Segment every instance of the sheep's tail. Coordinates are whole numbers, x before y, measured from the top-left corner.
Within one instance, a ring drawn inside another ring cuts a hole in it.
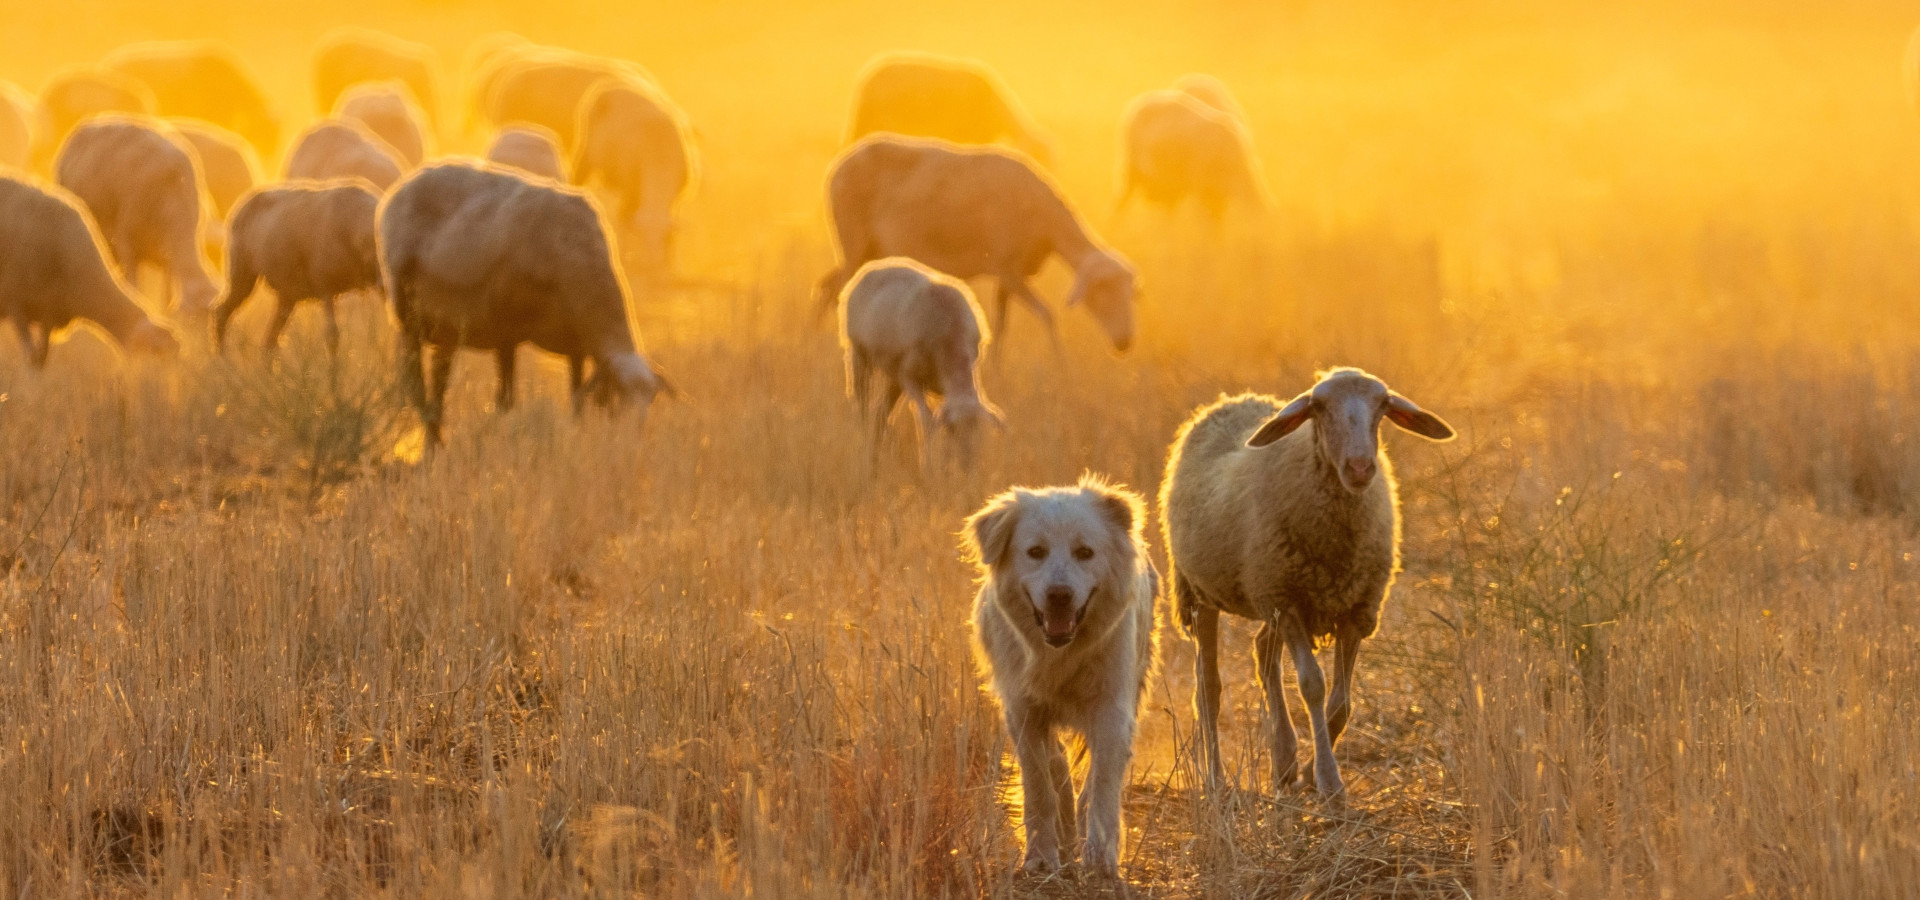
[[[1179,574],[1170,568],[1170,576],[1174,606],[1175,620],[1181,632],[1190,640],[1194,638],[1194,631],[1198,608],[1198,599],[1194,590]]]

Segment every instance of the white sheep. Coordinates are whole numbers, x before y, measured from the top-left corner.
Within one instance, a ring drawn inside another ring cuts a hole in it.
[[[1349,717],[1352,673],[1360,642],[1373,634],[1399,562],[1400,525],[1395,481],[1377,430],[1383,418],[1433,441],[1451,440],[1454,431],[1441,419],[1387,388],[1382,381],[1358,369],[1340,368],[1322,373],[1314,387],[1289,402],[1254,393],[1223,399],[1199,411],[1179,432],[1169,458],[1160,500],[1176,613],[1197,644],[1195,700],[1199,744],[1210,786],[1224,784],[1217,729],[1220,683],[1217,666],[1218,618],[1222,611],[1264,622],[1254,645],[1257,671],[1267,699],[1273,789],[1290,785],[1296,776],[1295,737],[1280,672],[1282,648],[1290,651],[1315,738],[1314,780],[1321,795],[1339,799],[1345,791],[1332,750]],[[1332,636],[1335,662],[1331,695],[1314,654],[1316,641]]]
[[[877,260],[862,267],[842,294],[840,318],[849,389],[863,415],[871,415],[871,452],[877,452],[890,416],[904,393],[916,412],[924,444],[939,430],[953,435],[962,466],[970,469],[983,426],[1004,427],[1003,415],[985,399],[978,380],[978,360],[989,338],[976,300],[965,284],[907,258]],[[883,381],[877,404],[872,401],[872,383],[876,370]],[[942,399],[937,414],[928,405],[929,396]]]

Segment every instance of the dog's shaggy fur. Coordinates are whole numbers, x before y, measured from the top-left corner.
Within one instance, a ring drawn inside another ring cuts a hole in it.
[[[967,520],[963,538],[969,558],[979,566],[983,578],[974,609],[977,651],[1004,713],[1022,775],[1027,871],[1046,873],[1072,859],[1084,836],[1084,864],[1100,875],[1117,876],[1121,839],[1120,798],[1130,760],[1143,687],[1156,662],[1159,578],[1150,561],[1144,534],[1146,508],[1140,496],[1088,475],[1073,487],[1010,490],[997,496]],[[1081,734],[1092,760],[1076,811],[1069,763],[1054,732],[1059,727]]]

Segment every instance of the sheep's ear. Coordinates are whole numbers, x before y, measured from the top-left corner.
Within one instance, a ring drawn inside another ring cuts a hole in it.
[[[1009,552],[1018,518],[1019,501],[1015,494],[1010,492],[999,495],[967,519],[962,534],[963,544],[968,560],[984,568],[997,568],[1003,564]]]
[[[1455,431],[1440,417],[1421,408],[1410,400],[1397,393],[1388,393],[1386,417],[1402,429],[1435,441],[1448,441],[1455,437]]]
[[[1311,391],[1298,396],[1279,412],[1265,422],[1246,442],[1247,446],[1255,448],[1264,447],[1275,442],[1295,430],[1312,417],[1312,400]]]

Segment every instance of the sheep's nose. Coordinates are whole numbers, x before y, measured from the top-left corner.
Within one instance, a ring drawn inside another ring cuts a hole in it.
[[[1045,593],[1044,598],[1048,606],[1070,606],[1073,599],[1073,592],[1069,587],[1056,585],[1048,588]]]
[[[1129,351],[1133,342],[1132,337],[1125,337],[1117,338],[1113,341],[1117,353],[1125,353]]]
[[[1373,457],[1355,459],[1349,459],[1346,464],[1349,480],[1358,484],[1365,484],[1373,478],[1377,470],[1377,463]]]

